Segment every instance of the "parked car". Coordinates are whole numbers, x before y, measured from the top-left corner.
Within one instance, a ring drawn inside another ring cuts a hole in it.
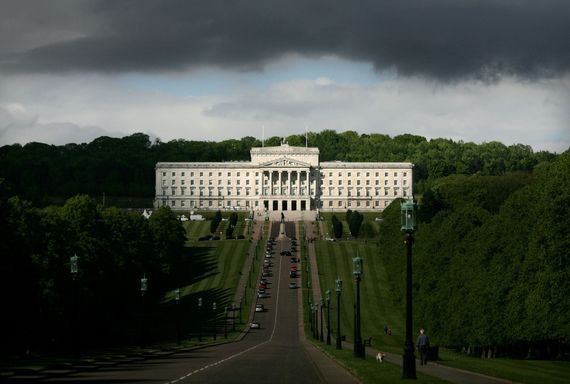
[[[255,311],[258,312],[263,312],[265,309],[263,304],[256,304],[256,306]]]
[[[298,288],[297,283],[295,282],[290,282],[289,284],[289,288],[291,289],[295,289]]]
[[[256,321],[255,321],[251,323],[250,326],[251,329],[260,329],[260,323]]]

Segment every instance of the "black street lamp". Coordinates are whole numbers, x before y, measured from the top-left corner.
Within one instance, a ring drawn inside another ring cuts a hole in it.
[[[228,307],[226,304],[224,312],[224,339],[227,339],[227,325],[228,311]]]
[[[216,311],[217,307],[216,302],[213,302],[212,308],[213,310],[213,339],[215,340],[217,339],[216,328]]]
[[[411,200],[401,203],[401,230],[407,234],[405,240],[407,253],[406,284],[406,331],[404,351],[403,362],[403,371],[402,378],[407,379],[416,379],[416,367],[414,351],[414,347],[412,339],[412,331],[413,327],[412,320],[412,248],[414,239],[413,235],[416,225],[416,204]]]
[[[330,296],[331,292],[328,288],[325,293],[326,294],[326,298],[327,318],[327,332],[326,343],[327,345],[331,345],[330,325]]]
[[[319,304],[320,310],[320,341],[322,342],[324,341],[323,330],[323,313],[324,301],[322,297],[321,296]]]
[[[235,321],[236,317],[235,312],[235,303],[232,303],[232,329],[234,333],[236,330],[236,326]]]
[[[203,302],[202,301],[202,297],[198,298],[199,320],[199,342],[203,341],[202,340],[202,314],[201,310]]]
[[[142,309],[141,312],[141,343],[140,341],[141,347],[144,347],[146,343],[146,337],[145,332],[146,324],[146,316],[145,295],[148,289],[148,280],[144,274],[140,281],[141,304]]]
[[[314,320],[313,309],[313,305],[310,299],[308,301],[309,312],[309,316],[310,326],[311,332],[314,338]]]
[[[175,291],[176,314],[176,334],[177,344],[180,344],[180,309],[179,305],[180,301],[180,288],[177,288]]]
[[[239,314],[239,321],[241,325],[242,323],[242,298],[240,297]]]
[[[342,348],[340,321],[340,298],[342,290],[342,281],[338,276],[335,282],[337,284],[335,289],[337,294],[337,323],[336,344],[336,349],[341,350]]]
[[[80,356],[80,329],[79,322],[80,324],[79,299],[79,290],[77,278],[79,271],[79,258],[75,253],[74,256],[70,257],[70,272],[72,280],[73,288],[73,309],[71,330],[72,332],[72,351],[75,356]]]
[[[319,339],[318,320],[318,304],[315,304],[313,308],[314,314],[314,321],[315,335],[315,339]]]
[[[356,286],[356,297],[355,314],[354,337],[354,356],[364,358],[365,354],[364,345],[362,341],[361,330],[360,298],[360,284],[362,273],[362,267],[363,263],[361,257],[357,255],[353,260],[353,273],[355,278]]]

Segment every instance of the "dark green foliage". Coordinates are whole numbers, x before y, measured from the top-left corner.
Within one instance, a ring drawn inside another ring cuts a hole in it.
[[[349,209],[346,211],[345,218],[346,223],[350,223],[351,221],[351,216],[353,212],[351,209]]]
[[[359,235],[362,223],[364,219],[363,215],[361,214],[357,211],[353,211],[349,218],[350,221],[348,221],[349,229],[353,237],[357,238]]]
[[[333,215],[331,220],[332,220],[333,229],[333,233],[336,238],[341,238],[343,233],[343,228],[342,221],[341,223],[335,215]]]
[[[236,212],[232,212],[230,215],[229,220],[230,225],[233,227],[237,226],[238,216]]]
[[[37,204],[47,204],[52,197],[66,198],[82,193],[101,198],[104,193],[108,196],[153,198],[155,193],[155,164],[160,162],[248,160],[250,148],[262,146],[260,141],[252,137],[214,142],[175,140],[165,143],[158,140],[152,143],[146,134],[137,133],[123,138],[100,137],[87,144],[70,144],[58,146],[39,143],[17,144],[0,147],[0,175],[16,194]],[[457,142],[445,139],[427,140],[423,137],[411,135],[390,136],[378,134],[358,134],[352,131],[339,133],[330,130],[307,134],[309,146],[320,147],[320,161],[409,161],[415,164],[414,180],[417,191],[423,192],[434,179],[454,174],[502,175],[514,171],[530,171],[538,162],[551,160],[555,155],[545,152],[533,153],[531,147],[519,144],[508,146],[495,142],[480,144]],[[293,135],[288,138],[290,145],[304,146],[305,135]],[[281,144],[281,137],[271,137],[265,141],[265,146],[276,146]]]
[[[20,353],[27,349],[56,348],[67,350],[71,332],[81,332],[82,344],[93,346],[117,343],[133,343],[137,336],[136,325],[140,304],[140,278],[144,275],[149,279],[148,308],[168,289],[176,286],[181,278],[178,274],[186,232],[169,208],[157,209],[148,221],[139,213],[110,208],[104,209],[91,198],[83,195],[71,198],[61,207],[51,206],[40,210],[17,198],[7,199],[3,193],[0,199],[0,271],[3,275],[0,288],[0,299],[3,304],[3,319],[5,326],[1,335],[3,342],[2,354]],[[70,256],[79,255],[79,272],[74,281],[70,272]],[[77,325],[76,318],[81,318],[80,329],[70,327]],[[80,303],[77,311],[73,310],[75,301]]]
[[[484,351],[521,357],[560,357],[570,335],[570,272],[568,252],[570,245],[570,152],[566,151],[550,163],[539,164],[532,175],[512,174],[498,177],[464,176],[449,177],[438,181],[426,193],[420,210],[422,223],[415,235],[414,254],[414,319],[416,327],[425,326],[434,342],[449,346],[464,347],[481,355]],[[383,212],[383,220],[380,229],[380,254],[394,280],[390,288],[396,301],[403,305],[404,287],[405,251],[399,227],[399,206],[395,202]],[[510,166],[507,161],[504,166],[507,170]]]
[[[210,233],[214,234],[216,231],[222,219],[222,215],[220,210],[216,211],[215,215],[210,224]]]

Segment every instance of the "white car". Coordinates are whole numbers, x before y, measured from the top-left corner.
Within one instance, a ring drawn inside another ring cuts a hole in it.
[[[260,329],[260,323],[255,321],[251,323],[250,326],[251,329]]]
[[[258,312],[263,312],[264,310],[264,305],[262,304],[256,304],[256,306],[255,311]]]

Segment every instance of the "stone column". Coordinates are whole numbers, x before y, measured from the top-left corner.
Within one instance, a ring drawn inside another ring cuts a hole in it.
[[[271,169],[269,172],[269,182],[270,188],[269,195],[273,195],[273,172]]]
[[[291,187],[292,189],[291,182],[291,170],[287,171],[287,193],[290,197],[291,193]]]
[[[311,197],[310,196],[310,169],[307,172],[307,196]]]
[[[300,188],[301,176],[300,178],[301,173],[298,169],[297,171],[297,196],[300,196]],[[300,205],[299,208],[300,210]]]
[[[284,171],[280,170],[278,172],[278,184],[279,182],[278,189],[278,194],[281,195],[282,195],[282,174],[283,172]]]

